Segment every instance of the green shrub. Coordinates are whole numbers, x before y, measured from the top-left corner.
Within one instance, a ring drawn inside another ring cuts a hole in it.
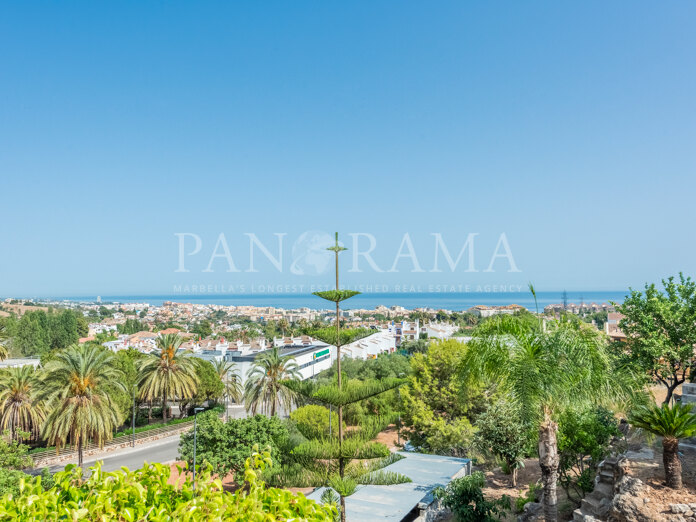
[[[189,475],[174,486],[169,484],[170,467],[162,464],[152,464],[135,471],[121,470],[109,473],[102,471],[100,465],[93,467],[89,478],[83,479],[80,469],[71,464],[55,475],[55,486],[45,491],[39,478],[27,481],[16,494],[5,494],[0,500],[0,520],[42,521],[49,520],[70,520],[173,521],[184,520],[194,522],[233,520],[257,522],[272,520],[303,520],[309,522],[333,521],[337,509],[331,505],[323,506],[298,494],[279,489],[269,488],[258,478],[263,469],[272,464],[270,453],[263,454],[254,453],[245,463],[243,476],[245,487],[233,493],[224,491],[220,480],[212,478],[212,468],[204,469],[198,474],[195,495]]]
[[[497,500],[486,500],[481,489],[485,486],[485,477],[482,472],[477,471],[468,476],[452,480],[445,488],[439,487],[434,490],[435,497],[441,499],[444,505],[452,511],[456,520],[460,522],[497,522],[501,516],[505,515],[505,509],[509,504],[509,498],[505,496]]]
[[[50,489],[54,486],[55,482],[53,475],[48,467],[44,467],[42,470],[40,475],[41,479],[41,483],[44,490]]]
[[[559,482],[570,498],[581,499],[585,493],[592,491],[597,468],[600,462],[609,454],[611,442],[616,438],[621,436],[616,419],[611,411],[601,407],[592,410],[584,411],[567,410],[558,418],[559,429],[557,438],[560,457],[559,474]]]
[[[484,413],[478,416],[476,423],[477,432],[475,438],[476,445],[483,451],[487,451],[503,460],[503,471],[512,476],[512,485],[516,487],[516,478],[517,470],[522,467],[527,444],[525,427],[521,421],[519,411],[508,403],[501,402],[492,404]]]
[[[276,417],[269,417],[258,415],[243,419],[230,419],[225,423],[219,417],[216,411],[210,411],[198,415],[197,440],[197,464],[200,465],[206,462],[212,466],[213,471],[223,477],[232,471],[237,472],[243,471],[246,459],[250,457],[255,445],[269,449],[271,456],[276,463],[280,463],[283,453],[280,448],[286,447],[289,433],[285,423]],[[193,444],[194,434],[192,429],[181,436],[179,451],[181,458],[187,461],[189,466],[193,466]]]
[[[335,437],[338,432],[338,416],[337,412],[331,412],[327,407],[316,405],[307,405],[297,409],[290,414],[291,420],[295,422],[299,431],[308,439],[328,438],[330,433]],[[329,422],[329,415],[331,419]]]
[[[31,477],[21,471],[8,469],[0,468],[0,496],[3,496],[7,494],[11,494],[15,495],[19,493],[20,479],[31,479]]]

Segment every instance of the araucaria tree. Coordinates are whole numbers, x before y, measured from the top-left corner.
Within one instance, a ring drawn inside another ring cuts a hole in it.
[[[140,376],[138,387],[141,400],[151,401],[155,399],[162,399],[162,411],[163,421],[167,422],[167,400],[172,399],[183,399],[193,397],[196,391],[197,380],[196,371],[196,364],[190,353],[184,352],[180,347],[183,341],[182,337],[177,334],[167,334],[157,338],[157,351],[139,361],[139,372]]]
[[[682,486],[682,469],[679,454],[679,439],[693,436],[696,432],[696,415],[693,411],[693,404],[676,404],[671,407],[663,403],[662,408],[655,405],[637,407],[631,415],[630,422],[636,427],[641,428],[656,435],[663,437],[663,461],[667,486],[679,490]]]
[[[340,246],[337,233],[335,245],[329,248],[335,255],[335,290],[314,293],[318,296],[335,304],[335,326],[310,332],[312,336],[336,347],[337,384],[317,386],[314,382],[285,381],[285,385],[302,395],[311,402],[316,402],[336,408],[338,412],[338,436],[314,438],[299,445],[293,451],[293,456],[308,471],[305,484],[329,486],[338,493],[340,500],[340,516],[342,522],[346,520],[345,498],[353,494],[360,484],[396,484],[411,481],[408,477],[395,473],[384,472],[380,469],[401,457],[396,454],[392,455],[384,444],[372,440],[388,420],[374,417],[366,419],[348,434],[345,433],[343,414],[345,406],[368,399],[402,384],[402,379],[388,379],[345,382],[341,372],[341,347],[370,334],[370,330],[362,329],[341,330],[340,321],[340,302],[355,296],[360,292],[340,289],[338,254],[347,248]]]
[[[664,405],[669,403],[676,388],[696,371],[696,358],[694,350],[696,343],[696,283],[689,278],[680,273],[678,282],[674,277],[662,281],[664,289],[660,291],[654,284],[646,285],[644,292],[632,291],[616,309],[626,317],[620,321],[620,327],[627,336],[627,347],[621,354],[629,363],[649,374],[667,389]]]
[[[504,316],[490,319],[477,328],[462,366],[465,376],[470,373],[498,385],[509,402],[519,409],[522,421],[538,428],[539,438],[538,448],[544,493],[544,513],[546,522],[555,522],[557,518],[557,487],[559,464],[556,415],[567,406],[593,405],[621,398],[624,387],[612,370],[612,362],[604,341],[599,332],[577,322],[549,321],[544,329],[539,322],[524,321],[514,316]]]
[[[248,373],[248,379],[246,383],[244,396],[247,409],[254,414],[258,412],[268,412],[270,416],[274,416],[282,409],[289,413],[294,401],[294,392],[282,384],[283,380],[294,379],[300,379],[299,368],[293,358],[283,357],[278,347],[274,347],[258,356]]]
[[[101,445],[112,438],[114,429],[121,423],[118,410],[110,399],[111,392],[122,387],[122,373],[114,368],[113,354],[100,347],[88,345],[74,345],[56,354],[54,359],[46,365],[43,382],[43,393],[50,413],[47,417],[42,430],[42,435],[50,445],[54,445],[58,448],[69,442],[78,449],[78,466],[83,467],[83,446],[91,441]]]

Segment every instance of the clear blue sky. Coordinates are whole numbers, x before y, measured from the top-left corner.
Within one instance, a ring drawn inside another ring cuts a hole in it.
[[[693,2],[173,2],[4,2],[0,6],[0,171],[1,179],[0,296],[96,295],[170,293],[174,284],[329,283],[328,272],[314,278],[289,272],[292,245],[304,231],[366,232],[376,236],[375,263],[389,270],[405,232],[409,233],[425,273],[411,273],[411,260],[401,259],[397,273],[345,273],[344,282],[356,284],[523,284],[532,279],[540,289],[622,289],[683,271],[696,275],[693,202],[696,191],[696,7]],[[455,270],[432,274],[433,232],[441,233],[455,256],[468,233],[476,232],[476,273],[465,273],[465,260]],[[249,246],[245,232],[251,232],[275,252],[274,232],[287,233],[283,274],[256,251],[258,273],[247,273]],[[177,232],[194,232],[203,239],[201,253],[186,259],[190,273],[176,273],[178,254]],[[239,273],[227,273],[225,259],[217,259],[212,273],[202,273],[220,232],[224,232]],[[505,233],[520,273],[507,273],[507,260],[499,259],[494,273],[484,273],[501,232]]]

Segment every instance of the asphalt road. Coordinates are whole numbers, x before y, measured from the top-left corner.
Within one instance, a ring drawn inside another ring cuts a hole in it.
[[[158,441],[142,446],[137,446],[133,449],[126,449],[113,454],[106,454],[100,457],[88,457],[83,464],[85,469],[93,465],[100,459],[103,463],[102,469],[106,471],[115,471],[126,465],[130,470],[141,468],[145,462],[157,462],[161,463],[170,462],[178,459],[179,436],[163,441]],[[230,418],[244,418],[247,414],[242,405],[230,405],[228,410]],[[63,470],[68,463],[78,463],[76,458],[72,461],[65,461],[50,468],[52,472]],[[30,473],[35,474],[39,473],[41,469],[35,469]]]
[[[163,442],[158,442],[132,450],[128,450],[122,451],[116,454],[95,458],[91,457],[85,460],[84,465],[85,468],[94,465],[97,460],[101,460],[103,463],[102,469],[106,471],[115,471],[125,466],[132,470],[137,469],[143,466],[145,462],[158,462],[162,463],[177,460],[178,454],[179,437],[176,437]],[[51,471],[55,472],[63,469],[70,462],[65,462],[51,467]]]

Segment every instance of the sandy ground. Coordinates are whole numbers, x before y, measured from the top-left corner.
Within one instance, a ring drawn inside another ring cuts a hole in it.
[[[696,503],[696,451],[682,451],[682,475],[684,486],[681,490],[675,490],[665,487],[665,481],[664,468],[662,462],[662,454],[660,445],[658,443],[653,445],[655,452],[654,459],[649,461],[639,460],[631,460],[628,470],[628,474],[642,480],[646,485],[646,497],[650,498],[650,502],[660,506],[659,511],[665,514],[669,513],[669,504],[680,503]]]

